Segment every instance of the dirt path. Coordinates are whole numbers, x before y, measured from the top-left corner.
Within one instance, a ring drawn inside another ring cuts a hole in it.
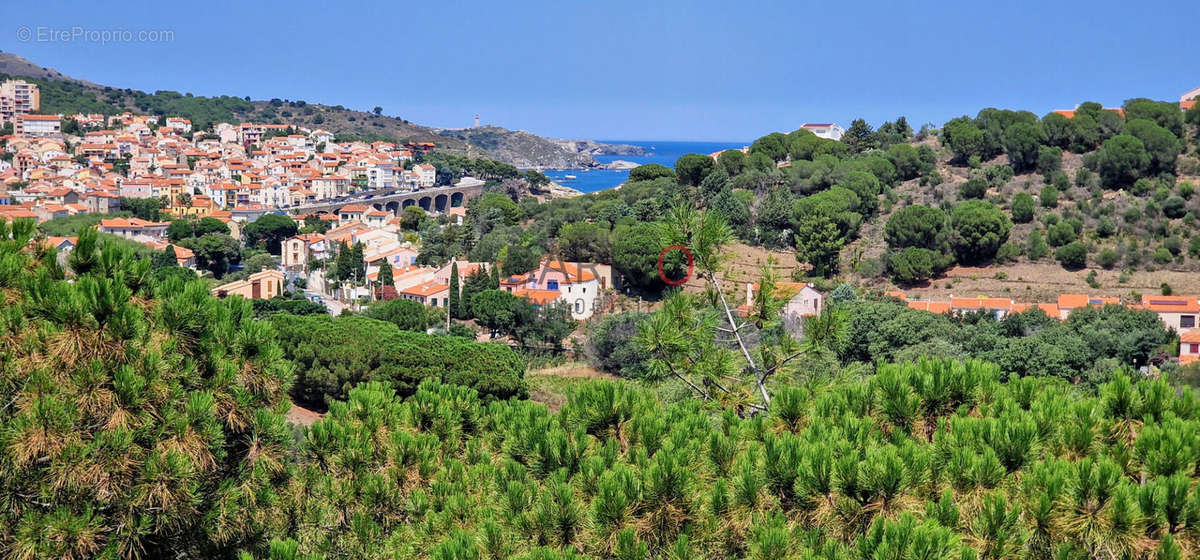
[[[319,420],[325,415],[293,404],[292,405],[287,415],[288,422],[293,424],[307,427]]]

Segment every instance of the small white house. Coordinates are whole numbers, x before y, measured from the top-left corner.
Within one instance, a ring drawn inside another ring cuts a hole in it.
[[[809,131],[821,138],[836,140],[840,140],[846,131],[835,123],[805,123],[801,128]]]
[[[797,334],[801,332],[803,327],[803,318],[820,314],[824,308],[824,296],[810,284],[806,283],[786,282],[777,282],[775,292],[777,298],[786,298],[787,302],[780,313],[788,329]],[[760,286],[756,283],[746,283],[746,303],[738,310],[743,313],[748,313],[754,303],[755,293]]]

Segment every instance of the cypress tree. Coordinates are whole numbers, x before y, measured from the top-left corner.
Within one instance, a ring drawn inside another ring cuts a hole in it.
[[[500,280],[499,273],[499,266],[492,266],[490,271],[491,289],[498,289]]]
[[[378,276],[378,280],[380,287],[387,286],[394,286],[393,270],[388,262],[385,259],[380,268]]]
[[[448,307],[451,314],[456,318],[462,318],[465,314],[462,305],[462,300],[460,290],[459,276],[457,262],[453,261],[451,266],[449,282],[449,286]]]
[[[349,249],[345,242],[339,242],[337,255],[335,261],[335,277],[339,280],[344,280],[350,277],[352,273]]]

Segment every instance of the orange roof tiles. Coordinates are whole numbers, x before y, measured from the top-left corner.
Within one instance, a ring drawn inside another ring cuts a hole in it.
[[[527,289],[521,289],[513,292],[514,295],[528,300],[537,305],[544,305],[555,301],[562,294],[557,290]]]
[[[1142,308],[1146,309],[1159,313],[1200,313],[1200,301],[1197,297],[1191,296],[1143,296],[1142,301]]]
[[[958,309],[979,309],[1002,310],[1007,310],[1011,308],[1013,304],[1012,300],[1003,298],[986,298],[981,296],[976,298],[960,297],[952,297],[950,303],[951,308]]]
[[[434,295],[443,292],[448,292],[449,286],[432,280],[421,284],[402,290],[402,294],[420,297],[425,297]]]
[[[1180,337],[1180,341],[1183,343],[1200,343],[1200,329],[1193,329],[1183,333]]]
[[[567,282],[584,282],[594,280],[596,276],[593,272],[584,268],[578,263],[572,263],[561,261],[548,261],[546,264],[547,268],[561,272],[567,277]]]
[[[951,310],[950,302],[924,301],[909,301],[906,303],[909,308],[943,314],[948,314]]]

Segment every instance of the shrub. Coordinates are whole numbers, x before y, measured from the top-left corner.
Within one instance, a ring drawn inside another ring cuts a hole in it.
[[[1040,232],[1034,231],[1030,233],[1027,242],[1027,255],[1030,260],[1040,260],[1046,257],[1049,253],[1049,248],[1045,242]]]
[[[1053,208],[1057,207],[1058,203],[1059,192],[1058,188],[1052,185],[1045,185],[1040,192],[1040,202],[1043,207],[1048,208]]]
[[[367,310],[365,315],[370,318],[395,324],[399,329],[404,331],[425,332],[429,325],[429,314],[426,307],[418,302],[406,299],[393,299],[372,304]]]
[[[885,228],[885,237],[889,246],[894,249],[914,247],[937,250],[946,244],[946,214],[939,209],[918,205],[912,205],[897,211],[889,218]]]
[[[1097,264],[1106,269],[1111,269],[1115,266],[1119,259],[1118,253],[1113,248],[1106,248],[1101,250],[1097,257]]]
[[[1174,219],[1182,218],[1187,213],[1186,202],[1181,196],[1172,196],[1164,201],[1161,209],[1164,215],[1169,218]]]
[[[945,268],[948,259],[943,254],[927,249],[915,247],[908,247],[901,251],[891,254],[889,258],[889,267],[893,280],[900,284],[911,284],[926,281]]]
[[[1033,197],[1027,193],[1022,192],[1015,195],[1011,207],[1012,222],[1017,223],[1028,223],[1033,220],[1035,212],[1036,203]]]
[[[954,239],[954,247],[960,261],[967,263],[977,262],[993,258],[1000,245],[1007,241],[1011,225],[1008,217],[992,204],[981,201],[970,201],[957,205],[951,217],[951,223]]]
[[[996,263],[1004,264],[1014,262],[1021,256],[1021,249],[1016,243],[1010,242],[1005,242],[997,251],[995,259]]]
[[[1037,172],[1047,177],[1060,170],[1062,151],[1060,148],[1049,146],[1040,146],[1038,153],[1036,167]]]
[[[986,180],[975,176],[959,186],[960,197],[968,199],[982,199],[986,194],[988,188],[988,184]]]
[[[628,378],[638,378],[647,376],[651,371],[649,363],[651,357],[634,339],[638,333],[638,327],[649,316],[644,313],[626,312],[608,315],[590,325],[588,329],[586,352],[590,364],[600,370]]]
[[[1061,221],[1048,228],[1047,233],[1047,240],[1051,246],[1058,247],[1066,245],[1076,240],[1077,238],[1076,230],[1070,222]]]
[[[1055,252],[1055,258],[1064,268],[1073,269],[1083,268],[1086,264],[1088,249],[1086,245],[1078,241],[1075,241],[1058,248]]]
[[[1170,251],[1165,246],[1161,246],[1156,249],[1152,255],[1153,262],[1160,265],[1170,263],[1174,258]]]
[[[1012,167],[1007,165],[995,165],[987,167],[984,171],[984,175],[991,186],[996,187],[1004,185],[1015,175]]]
[[[1178,256],[1182,253],[1183,247],[1182,239],[1177,236],[1171,236],[1164,240],[1163,245],[1174,256]]]

